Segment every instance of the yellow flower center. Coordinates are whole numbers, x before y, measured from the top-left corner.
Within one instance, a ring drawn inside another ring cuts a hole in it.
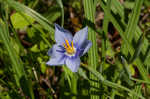
[[[75,53],[75,49],[74,49],[73,41],[71,42],[71,47],[68,40],[65,40],[65,43],[63,44],[66,51],[67,52],[67,54],[71,55]],[[67,43],[65,44],[65,43]]]

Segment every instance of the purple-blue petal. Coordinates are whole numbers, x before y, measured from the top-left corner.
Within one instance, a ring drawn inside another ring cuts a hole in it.
[[[53,46],[48,52],[48,55],[51,56],[50,60],[45,64],[49,65],[63,65],[65,61],[65,57],[64,50],[61,46],[61,45],[56,44],[54,45]]]
[[[61,55],[63,56],[55,57],[51,57],[50,59],[46,64],[51,66],[55,66],[62,65],[65,63],[65,59],[66,59],[65,55]]]
[[[88,27],[86,27],[82,29],[76,33],[73,39],[73,43],[77,45],[78,47],[82,46],[87,38],[88,34]]]
[[[80,65],[80,58],[78,57],[74,58],[66,58],[66,61],[65,62],[68,68],[73,72],[77,72]]]
[[[80,48],[81,51],[80,56],[82,56],[86,53],[87,53],[91,46],[92,46],[92,42],[88,40],[86,40],[82,46]]]
[[[65,38],[66,39],[70,41],[72,41],[73,37],[71,33],[67,30],[61,27],[57,24],[55,24],[55,37],[56,43],[61,44],[63,44],[65,42]]]
[[[54,44],[52,48],[48,50],[48,55],[52,57],[59,57],[62,53],[63,55],[65,51],[64,50],[62,46],[61,48],[61,45],[55,44],[55,46]]]

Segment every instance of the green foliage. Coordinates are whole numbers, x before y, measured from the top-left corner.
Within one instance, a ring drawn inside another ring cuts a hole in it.
[[[149,75],[150,71],[150,41],[149,28],[150,24],[149,19],[149,8],[150,3],[149,0],[0,0],[0,73],[0,99],[23,99],[27,98],[34,99],[59,99],[57,98],[64,99],[107,99],[105,98],[114,99],[148,99],[150,96],[150,79]],[[61,26],[66,28],[73,33],[85,26],[88,26],[88,39],[92,41],[92,46],[87,54],[81,58],[81,65],[77,73],[73,73],[65,66],[58,66],[48,67],[46,64],[50,57],[46,54],[55,42],[54,37],[54,23],[61,24]]]
[[[34,99],[34,96],[31,83],[29,83],[29,81],[26,77],[26,76],[22,62],[19,57],[16,53],[15,49],[13,47],[12,43],[9,39],[9,37],[5,34],[8,34],[8,30],[9,31],[7,26],[6,24],[2,24],[1,22],[0,27],[1,32],[0,30],[0,36],[1,36],[5,46],[7,50],[10,57],[10,59],[12,63],[12,67],[15,79],[16,79],[16,84],[21,87],[25,94],[31,98],[32,99]],[[24,82],[24,85],[21,84]],[[26,85],[26,90],[25,88]]]
[[[88,31],[89,32],[88,36],[89,40],[93,41],[92,42],[92,46],[88,54],[89,55],[89,59],[88,62],[91,67],[92,65],[92,68],[96,70],[98,61],[97,59],[98,57],[97,58],[98,54],[97,50],[96,37],[96,33],[93,28],[94,28],[94,24],[93,26],[94,21],[94,16],[96,5],[94,7],[94,2],[90,0],[84,0],[84,8],[86,21],[86,25],[87,25],[89,26]],[[90,82],[90,84],[91,86],[99,88],[99,84],[98,84],[94,82]],[[93,74],[92,75],[91,73],[89,78],[93,80],[97,80],[96,79]],[[91,99],[99,99],[99,97],[97,96],[91,95]],[[96,91],[95,89],[91,87],[91,93],[92,91],[95,92],[93,91],[97,92]],[[91,24],[92,26],[90,26]]]
[[[28,25],[30,25],[30,22],[31,24],[34,22],[34,19],[29,16],[25,14],[22,16],[19,13],[15,13],[11,15],[10,19],[11,19],[12,24],[14,26],[15,29],[22,29],[28,26]],[[23,17],[23,16],[25,16]],[[25,18],[24,17],[25,17]],[[26,18],[26,19],[25,19]],[[28,22],[29,21],[29,22]]]

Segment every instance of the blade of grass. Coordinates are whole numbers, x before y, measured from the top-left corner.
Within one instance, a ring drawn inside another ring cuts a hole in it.
[[[119,1],[118,0],[114,0],[114,2],[112,2],[112,5],[116,7],[113,8],[116,8],[117,11],[120,16],[123,15],[120,13],[125,11],[121,8],[124,6],[120,7],[119,5],[121,5]],[[136,26],[136,34],[135,32],[133,37],[136,43],[138,41],[142,33],[142,32],[138,26]],[[144,40],[141,53],[144,55],[146,53],[148,46],[148,41],[145,37]],[[125,24],[124,20],[121,20],[121,21],[124,26],[125,28],[126,26],[126,22]],[[144,64],[148,65],[150,63],[148,62]],[[119,10],[120,8],[121,12]],[[147,59],[149,58],[144,58]]]
[[[20,13],[27,22],[33,26],[31,27],[33,27],[41,33],[42,34],[40,34],[42,38],[49,47],[51,47],[51,45],[49,41],[47,40],[44,32],[41,27],[37,27],[32,23],[27,19],[29,18],[26,18],[26,16],[24,14]]]
[[[139,39],[137,43],[137,48],[136,46],[135,52],[133,56],[132,58],[131,56],[131,59],[129,63],[133,63],[134,61],[140,54],[142,47],[145,36],[145,32],[144,32]]]
[[[141,94],[141,90],[142,86],[140,85],[135,86],[135,89],[134,89],[137,94]],[[138,97],[134,95],[132,98],[133,99],[137,99]]]
[[[115,6],[116,12],[118,12],[119,13],[122,19],[124,19],[124,9],[122,5],[120,4],[119,0],[111,0],[111,4],[114,8]]]
[[[76,96],[78,91],[77,90],[77,76],[76,78],[77,75],[71,71],[70,72],[70,68],[69,70],[66,66],[63,66],[66,76],[67,79],[70,87],[71,93],[72,94],[73,94],[72,98],[70,99],[77,99],[77,97]]]
[[[9,0],[7,1],[8,0],[4,1],[10,6],[12,7],[22,15],[25,19],[26,21],[30,23],[27,19],[23,13],[26,13],[33,18],[40,24],[44,27],[42,28],[44,28],[52,34],[51,38],[52,38],[53,41],[54,39],[54,32],[53,25],[45,18],[38,13],[22,4],[13,0]],[[46,34],[41,30],[43,29],[36,28],[32,23],[33,28],[34,27],[42,33],[41,36],[46,43],[50,46],[52,46],[50,44],[43,35]]]
[[[127,37],[129,42],[131,42],[134,34],[135,34],[138,21],[140,14],[141,8],[144,0],[136,0],[135,5],[133,9],[132,13],[129,19],[129,21],[126,28],[124,35]],[[123,46],[123,49],[122,50],[125,55],[129,54],[128,53],[128,50],[126,50],[126,44],[123,44],[122,48]]]
[[[90,67],[92,66],[88,66],[82,63],[80,64],[89,71],[103,83],[103,84],[112,88],[119,89],[120,91],[120,89],[128,92],[133,95],[137,96],[142,99],[146,99],[144,97],[127,88],[123,86],[109,81],[104,78],[101,74],[101,73],[98,72],[92,68]]]
[[[150,84],[150,82],[149,81],[139,80],[141,79],[136,79],[132,77],[131,72],[129,68],[129,66],[127,62],[123,56],[121,56],[122,63],[125,71],[128,76],[128,78],[139,83],[143,83]]]
[[[14,49],[13,50],[13,45],[7,36],[7,34],[9,34],[8,26],[5,24],[0,23],[0,35],[2,39],[7,50],[10,57],[10,59],[12,63],[12,67],[14,74],[14,76],[16,80],[17,85],[22,88],[24,93],[32,99],[34,99],[34,96],[32,86],[30,82],[31,81],[27,79],[24,69],[23,65],[19,57],[18,55],[17,57],[17,55]]]
[[[88,62],[91,67],[92,65],[92,68],[96,70],[98,61],[97,58],[98,54],[97,50],[96,37],[96,32],[93,30],[95,26],[94,25],[94,19],[95,7],[97,6],[94,6],[94,2],[91,0],[83,0],[84,4],[84,10],[86,21],[86,25],[88,25],[88,34],[89,32],[88,36],[89,40],[93,41],[92,42],[92,46],[88,54],[89,56],[89,58]],[[99,84],[95,83],[96,82],[91,82],[90,85],[95,87],[99,88]],[[90,79],[94,80],[98,80],[97,79],[91,72],[90,74]],[[99,96],[91,95],[91,99],[99,99]],[[96,91],[95,89],[91,87],[90,91]]]
[[[133,47],[131,45],[126,37],[127,36],[124,36],[123,32],[124,34],[122,27],[120,25],[111,13],[109,9],[107,9],[107,6],[100,0],[99,0],[101,8],[102,7],[104,11],[104,13],[107,13],[109,19],[113,24],[120,34],[124,42],[128,44],[126,47],[132,54],[134,51]]]
[[[61,23],[62,28],[64,24],[64,10],[62,0],[56,0],[59,5],[61,9],[62,16]]]
[[[51,23],[45,18],[35,11],[28,7],[20,3],[13,0],[7,0],[3,1],[0,1],[1,3],[6,2],[9,6],[13,8],[17,11],[21,13],[25,13],[30,16],[34,18],[37,22],[43,26],[43,28],[50,32],[52,35],[52,36],[51,36],[53,40],[54,36],[53,38],[54,34],[53,36],[54,33],[54,29],[52,23]]]
[[[144,45],[142,46],[142,51],[141,52],[144,55],[146,56],[147,50],[149,45],[148,43],[148,40],[146,38],[144,38],[143,43],[142,45]],[[136,26],[136,33],[135,32],[133,38],[134,38],[135,42],[138,42],[138,41],[141,35],[142,35],[142,32],[138,26]],[[120,9],[121,10],[122,8],[119,6],[121,4],[117,5],[118,3],[120,3],[120,2],[118,2],[118,1],[114,0],[115,2],[113,3],[114,6],[117,6],[115,8],[117,8],[118,7],[118,9]],[[144,63],[146,65],[149,65],[148,59],[150,61],[150,59],[147,58],[145,58],[145,61],[148,61]],[[122,23],[124,25],[124,27],[126,27],[126,23],[122,20]],[[119,15],[121,16],[121,13],[116,9]],[[121,11],[124,12],[124,10]],[[116,2],[118,2],[117,4]],[[115,4],[114,3],[115,3]]]
[[[148,72],[146,70],[143,65],[144,65],[142,61],[143,60],[141,60],[138,58],[137,58],[134,63],[136,63],[137,67],[138,65],[138,71],[139,69],[141,76],[142,74],[143,79],[147,81],[150,81],[150,79],[148,77]],[[123,33],[123,29],[122,31],[121,27],[117,27],[119,26],[119,25],[115,18],[110,14],[111,17],[110,18],[112,22],[116,28],[120,33],[122,38],[126,38],[125,34],[121,34]],[[129,53],[130,51],[130,53],[132,57],[135,51],[131,45],[130,46],[131,43],[126,39],[125,43],[126,43],[127,46],[125,46],[130,48]],[[136,26],[136,32],[134,36],[134,39],[136,39],[136,42],[141,34],[141,31],[138,26],[137,28]],[[148,41],[145,39],[144,38],[145,43],[144,41],[142,48],[143,46],[142,51],[144,54],[146,50],[148,43],[147,45]],[[123,24],[125,25],[125,21]],[[104,3],[103,6],[105,6]],[[116,26],[117,24],[118,26]]]
[[[107,11],[104,15],[103,27],[103,31],[102,34],[103,32],[102,37],[102,53],[101,51],[102,55],[102,63],[101,64],[103,65],[100,67],[101,69],[102,72],[102,66],[106,66],[105,65],[106,53],[106,43],[108,40],[107,36],[108,30],[109,19],[107,13]],[[112,1],[108,0],[107,7],[107,9],[110,9],[110,2]]]
[[[129,51],[131,55],[132,57],[133,55],[135,50],[134,50],[132,45],[130,43],[125,35],[123,30],[121,26],[119,24],[115,18],[110,12],[111,11],[107,11],[106,6],[101,0],[99,0],[100,4],[100,5],[104,11],[105,12],[107,12],[110,20],[113,24],[120,34],[123,40],[126,44],[127,46],[126,47]],[[147,81],[150,81],[148,77],[148,74],[146,70],[143,66],[143,63],[142,62],[138,57],[135,61],[136,65],[137,63],[138,71],[139,69],[141,76],[142,74],[143,79]]]
[[[133,9],[132,13],[129,19],[129,21],[124,34],[126,35],[129,41],[130,42],[131,42],[136,30],[137,25],[139,18],[142,5],[144,1],[145,0],[135,0],[135,5]]]

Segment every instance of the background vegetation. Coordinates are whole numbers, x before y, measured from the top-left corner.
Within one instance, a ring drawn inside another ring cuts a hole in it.
[[[0,0],[0,99],[140,99],[149,99],[150,97],[150,49],[150,7],[150,0]],[[65,66],[54,67],[46,66],[46,62],[51,58],[47,54],[49,47],[50,49],[55,42],[54,37],[54,23],[60,24],[63,27],[74,33],[86,26],[88,26],[88,38],[92,41],[93,45],[88,54],[87,54],[81,58],[82,62],[77,73],[73,73]]]

